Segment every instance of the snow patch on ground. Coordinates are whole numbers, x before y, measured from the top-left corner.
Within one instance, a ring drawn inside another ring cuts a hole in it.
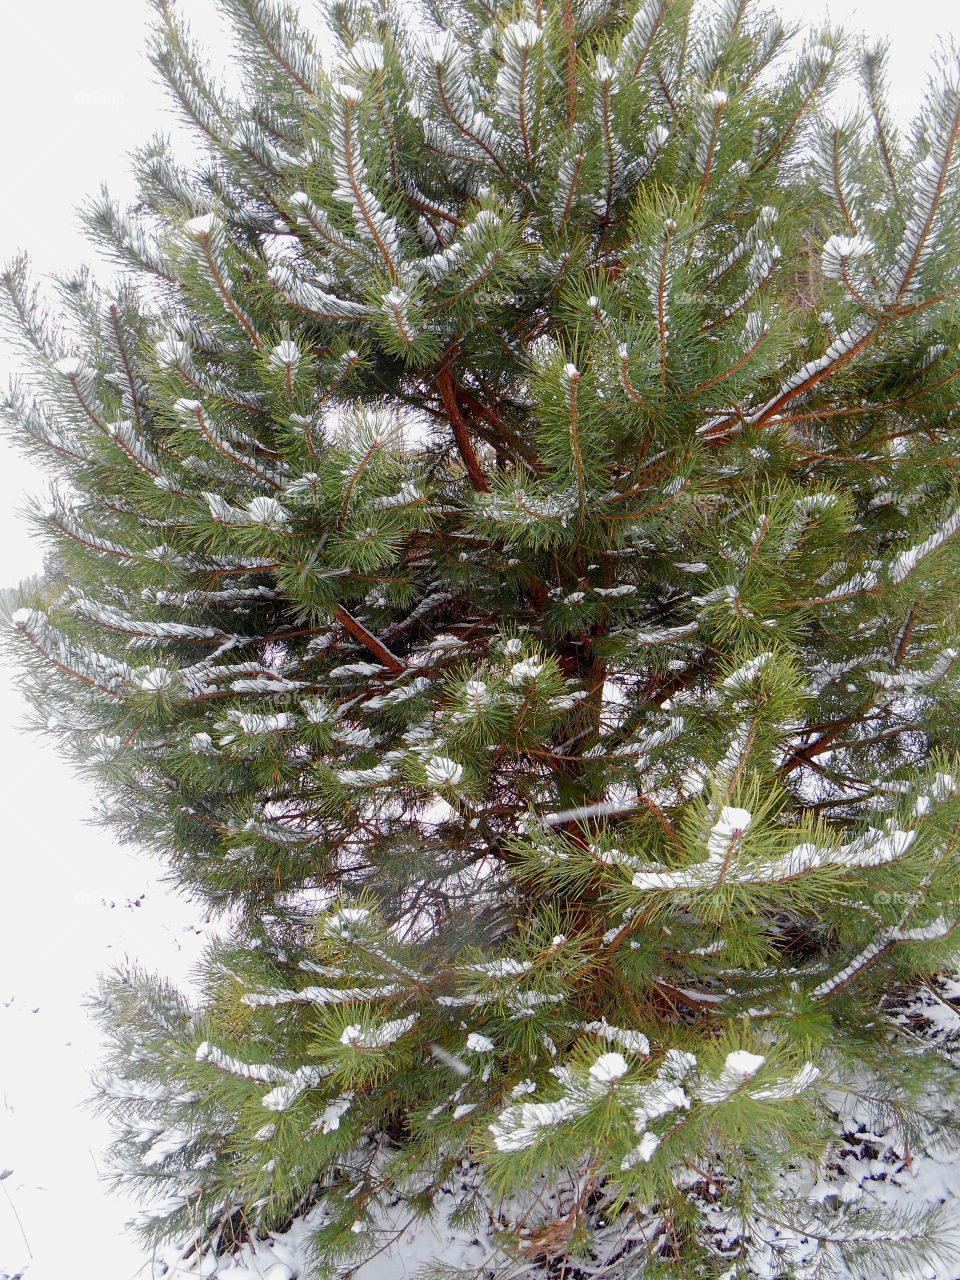
[[[431,1263],[441,1260],[449,1266],[461,1267],[474,1280],[483,1280],[492,1275],[495,1252],[491,1239],[450,1226],[449,1216],[457,1204],[457,1193],[450,1187],[441,1191],[434,1221],[409,1222],[408,1216],[386,1215],[376,1226],[381,1254],[355,1269],[344,1267],[344,1274],[355,1280],[412,1280]],[[193,1280],[213,1276],[227,1280],[308,1280],[312,1235],[323,1223],[323,1211],[321,1207],[295,1222],[289,1230],[269,1238],[256,1238],[243,1245],[236,1253],[216,1259],[209,1257],[178,1260],[173,1250],[154,1263],[153,1280]]]

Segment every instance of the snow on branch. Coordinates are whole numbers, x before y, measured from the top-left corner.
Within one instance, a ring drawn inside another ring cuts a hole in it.
[[[320,61],[309,35],[296,20],[290,6],[277,4],[274,0],[227,0],[224,7],[247,46],[258,58],[268,72],[279,70],[293,85],[296,91],[310,101],[317,98],[315,85],[320,66]]]
[[[346,258],[348,264],[366,263],[369,259],[365,246],[355,241],[337,228],[329,214],[321,208],[304,191],[296,191],[289,198],[288,203],[293,207],[297,224],[326,256]]]
[[[411,1030],[419,1018],[419,1013],[413,1013],[403,1018],[390,1020],[367,1027],[356,1024],[347,1025],[342,1034],[340,1042],[349,1047],[365,1050],[386,1048]]]
[[[454,151],[485,155],[499,171],[506,172],[497,152],[501,140],[493,123],[479,108],[474,98],[466,57],[453,32],[448,30],[430,41],[425,51],[425,56],[439,105],[449,126],[447,134],[459,135],[459,145],[454,145]],[[436,132],[425,117],[423,123],[428,136]]]
[[[830,279],[841,281],[845,279],[850,267],[870,257],[874,250],[874,244],[867,235],[859,234],[853,236],[836,234],[829,237],[823,247],[821,261],[824,274]]]
[[[189,219],[184,226],[184,232],[197,243],[199,260],[224,305],[237,321],[251,344],[259,350],[261,345],[252,320],[235,299],[234,286],[226,256],[227,238],[222,221],[212,212]]]
[[[906,226],[889,282],[893,302],[900,303],[914,290],[917,276],[936,246],[936,230],[939,210],[949,183],[960,136],[960,68],[954,66],[934,88],[925,105],[928,147],[927,153],[914,168],[915,180],[912,211]]]
[[[501,32],[501,49],[503,64],[498,72],[496,84],[497,108],[500,115],[514,124],[519,135],[525,160],[528,166],[533,162],[535,137],[538,126],[538,66],[543,34],[542,28],[528,18],[508,24]]]
[[[274,1086],[261,1099],[262,1105],[269,1110],[282,1111],[288,1109],[306,1090],[319,1086],[331,1072],[332,1068],[307,1064],[291,1071],[270,1063],[248,1063],[226,1052],[204,1040],[196,1049],[195,1058],[198,1063],[208,1063],[229,1076],[256,1083],[270,1084]]]
[[[503,225],[501,216],[492,209],[479,209],[462,229],[459,235],[444,249],[422,260],[421,266],[431,280],[438,282],[448,276],[461,261],[489,240],[490,235]]]
[[[21,385],[14,382],[0,401],[0,414],[15,430],[26,434],[28,438],[46,452],[58,454],[72,463],[83,465],[89,462],[89,457],[78,434],[64,423],[57,422],[41,405],[36,399],[28,399]]]
[[[270,282],[287,303],[297,310],[328,320],[352,320],[369,319],[373,313],[369,305],[334,295],[309,279],[302,270],[296,269],[285,263],[276,263],[269,269],[268,276]]]
[[[332,129],[339,144],[333,153],[333,168],[336,185],[331,193],[333,198],[350,205],[356,225],[361,235],[372,243],[383,262],[394,285],[399,283],[399,246],[396,220],[386,213],[368,184],[367,173],[360,144],[358,107],[362,97],[361,91],[345,84],[334,87],[332,103]]]
[[[111,196],[104,185],[98,195],[89,199],[80,209],[84,224],[94,238],[115,260],[128,267],[151,274],[168,283],[174,282],[174,266],[161,250],[157,237],[146,228],[138,217],[123,209]]]
[[[215,423],[209,412],[201,402],[195,399],[181,398],[174,403],[174,409],[186,423],[195,427],[203,439],[217,452],[232,462],[238,465],[264,484],[275,490],[282,488],[282,471],[276,468],[266,468],[252,453],[246,454],[235,448],[233,439]]]
[[[275,1064],[267,1063],[247,1063],[227,1053],[204,1039],[196,1049],[195,1054],[196,1061],[200,1063],[209,1063],[224,1073],[243,1079],[260,1083],[274,1084],[286,1079],[289,1073]]]
[[[15,611],[12,617],[14,625],[40,655],[60,671],[103,693],[122,700],[134,685],[138,683],[138,671],[124,663],[74,642],[52,625],[46,614],[26,607]]]
[[[574,142],[566,147],[562,155],[558,168],[556,189],[552,207],[553,221],[557,227],[562,227],[574,209],[578,199],[578,189],[581,175],[586,157],[583,150]]]
[[[928,687],[935,684],[951,671],[960,656],[960,649],[947,647],[936,658],[926,671],[899,669],[893,672],[871,671],[867,673],[870,679],[880,687],[889,690],[911,691]]]
[[[800,394],[808,392],[859,354],[875,336],[876,325],[864,319],[857,319],[831,342],[823,356],[808,362],[782,383],[777,393],[761,407],[746,417],[746,424],[753,426],[762,425],[780,409]]]
[[[727,1054],[724,1065],[719,1075],[714,1078],[702,1078],[699,1082],[695,1094],[700,1100],[709,1104],[716,1104],[727,1100],[735,1093],[741,1090],[764,1064],[765,1057],[740,1049]]]
[[[296,1004],[327,1005],[340,1003],[365,1002],[396,995],[398,988],[395,983],[375,987],[353,988],[331,988],[312,985],[296,990],[275,988],[245,993],[241,998],[242,1003],[251,1008],[273,1007],[281,1005]]]
[[[889,579],[899,585],[916,569],[925,558],[936,551],[960,531],[960,506],[956,506],[947,516],[940,525],[922,542],[898,554],[889,568]]]
[[[707,891],[717,889],[722,883],[764,885],[784,883],[818,871],[881,866],[904,858],[917,836],[915,831],[869,829],[853,840],[836,848],[803,841],[778,858],[741,861],[731,858],[753,819],[748,811],[725,807],[707,836],[707,860],[687,867],[671,870],[659,865],[636,871],[631,881],[634,887],[645,892]]]
[[[626,86],[639,75],[649,55],[667,12],[669,0],[644,0],[633,16],[630,26],[624,37],[615,61],[615,74],[618,82]]]
[[[707,189],[715,163],[719,140],[721,121],[728,104],[728,96],[723,90],[715,89],[707,92],[704,97],[696,157],[697,168],[700,174],[700,184],[699,189],[701,194]]]
[[[614,127],[614,102],[618,89],[614,69],[606,55],[598,54],[595,61],[594,72],[596,91],[594,111],[603,142],[604,188],[603,196],[597,200],[595,208],[601,217],[608,218],[626,175],[626,154]]]
[[[76,596],[71,605],[71,611],[110,630],[121,632],[131,637],[131,645],[148,645],[167,640],[204,641],[223,642],[231,637],[216,628],[173,622],[150,621],[136,618],[102,602],[81,594]]]
[[[57,361],[52,367],[70,386],[76,401],[85,417],[100,432],[118,446],[133,463],[163,487],[171,487],[161,476],[161,464],[144,440],[141,432],[134,422],[126,419],[111,420],[97,396],[95,372],[76,359],[68,356]],[[133,392],[129,390],[125,398],[133,413],[139,417],[139,408]]]
[[[217,493],[206,492],[202,495],[206,501],[212,517],[216,522],[235,527],[247,527],[262,526],[278,532],[286,532],[290,530],[292,523],[291,513],[275,498],[263,496],[254,498],[244,509],[233,505]]]

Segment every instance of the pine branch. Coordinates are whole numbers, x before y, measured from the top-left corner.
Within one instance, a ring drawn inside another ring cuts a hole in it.
[[[303,36],[292,24],[289,12],[281,12],[266,0],[226,0],[226,6],[241,32],[249,34],[264,50],[269,58],[296,86],[309,99],[316,100],[317,94],[303,64],[305,48],[309,48]],[[298,37],[297,45],[287,50],[283,47],[294,34]]]
[[[566,126],[568,130],[572,129],[576,121],[578,88],[577,77],[577,41],[573,0],[563,0],[562,11],[562,27],[565,45],[565,82]]]

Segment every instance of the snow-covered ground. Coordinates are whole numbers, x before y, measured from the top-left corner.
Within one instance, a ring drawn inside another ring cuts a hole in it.
[[[204,926],[198,911],[158,883],[158,869],[132,851],[119,848],[103,830],[84,824],[91,809],[91,793],[37,737],[10,738],[0,774],[4,872],[0,904],[0,1168],[13,1171],[0,1185],[0,1276],[14,1276],[29,1262],[28,1280],[127,1280],[142,1272],[144,1260],[138,1247],[122,1233],[130,1206],[107,1194],[97,1176],[108,1134],[102,1122],[83,1108],[91,1091],[88,1075],[99,1054],[97,1034],[82,1005],[102,969],[129,954],[177,979],[185,978],[202,946]],[[0,722],[6,735],[24,720],[24,710],[8,670],[0,672]],[[91,1248],[104,1258],[102,1272],[80,1261]]]
[[[442,1192],[437,1215],[432,1222],[385,1221],[382,1225],[381,1253],[349,1273],[350,1280],[413,1280],[430,1264],[441,1260],[448,1266],[463,1269],[465,1280],[485,1280],[496,1251],[493,1241],[486,1235],[466,1234],[449,1226],[447,1215],[454,1206],[455,1191]],[[199,1277],[216,1275],[217,1280],[305,1280],[308,1275],[311,1231],[319,1225],[319,1211],[294,1223],[289,1231],[266,1240],[256,1240],[214,1263],[209,1257],[195,1262],[177,1262],[173,1251],[155,1264],[155,1280],[195,1280]]]
[[[889,1280],[960,1280],[960,1151],[933,1145],[922,1151],[906,1151],[888,1129],[874,1127],[865,1116],[853,1113],[847,1123],[845,1135],[825,1168],[799,1170],[785,1181],[785,1191],[828,1209],[850,1206],[898,1214],[939,1209],[954,1245],[951,1257],[925,1264],[915,1257]],[[473,1280],[490,1280],[505,1273],[492,1231],[468,1232],[451,1227],[447,1216],[456,1203],[456,1184],[442,1190],[435,1219],[411,1224],[401,1218],[382,1221],[381,1252],[368,1263],[349,1273],[351,1280],[412,1280],[432,1263],[442,1262]],[[295,1222],[289,1231],[268,1239],[255,1239],[225,1257],[181,1260],[170,1250],[154,1264],[154,1280],[190,1280],[213,1275],[222,1280],[305,1280],[309,1273],[311,1230],[321,1222],[322,1208]],[[751,1254],[752,1272],[761,1280],[781,1280],[787,1273],[784,1256],[789,1249],[793,1280],[823,1280],[823,1257],[807,1239],[771,1228],[764,1243],[755,1241]],[[960,1064],[960,981],[944,980],[936,992],[917,1001],[910,1009],[914,1029]],[[507,1274],[543,1280],[560,1272],[522,1264]],[[736,1247],[737,1227],[718,1216],[715,1223],[719,1240]],[[580,1260],[571,1274],[583,1280],[594,1274],[590,1261]],[[857,1277],[873,1280],[882,1271],[872,1270],[869,1258]],[[644,1252],[640,1227],[636,1239],[638,1256]],[[704,1210],[710,1216],[712,1207],[705,1201]]]
[[[790,1196],[830,1210],[846,1206],[897,1214],[939,1211],[953,1247],[949,1257],[926,1264],[912,1258],[894,1280],[960,1280],[960,1149],[934,1141],[921,1150],[907,1150],[892,1129],[873,1123],[860,1103],[852,1107],[832,1157],[820,1170],[805,1166],[784,1177],[784,1190]],[[433,1261],[459,1268],[472,1280],[493,1280],[497,1261],[502,1262],[492,1231],[463,1231],[450,1226],[448,1216],[458,1199],[456,1182],[442,1190],[433,1221],[410,1223],[402,1217],[382,1221],[381,1253],[350,1274],[352,1280],[411,1280]],[[295,1222],[290,1230],[267,1239],[255,1239],[225,1257],[181,1260],[170,1250],[154,1263],[155,1280],[191,1280],[210,1275],[228,1280],[302,1280],[309,1275],[311,1230],[321,1224],[322,1208]],[[921,992],[893,1016],[915,1037],[933,1047],[956,1066],[960,1066],[960,979],[943,978]],[[819,1280],[824,1259],[807,1239],[771,1228],[764,1243],[755,1241],[750,1260],[758,1279],[779,1280],[785,1275],[784,1253],[789,1250],[794,1280]],[[737,1227],[717,1216],[718,1239],[737,1245]],[[522,1265],[510,1275],[538,1278],[560,1273]],[[593,1274],[590,1262],[580,1260],[573,1274],[584,1280]],[[869,1260],[859,1276],[872,1280],[874,1274]],[[704,1213],[712,1216],[711,1196],[704,1203]],[[940,1102],[933,1098],[931,1115]]]

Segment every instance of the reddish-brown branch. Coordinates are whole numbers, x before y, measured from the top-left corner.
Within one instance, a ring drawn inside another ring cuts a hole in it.
[[[342,606],[337,607],[335,614],[337,620],[351,636],[366,648],[387,668],[398,675],[406,669],[406,665]]]
[[[559,220],[559,226],[562,228],[570,215],[585,158],[582,153],[577,153],[573,159],[573,167],[564,207]]]
[[[459,405],[450,365],[446,363],[441,367],[436,376],[436,386],[455,440],[459,453],[468,473],[473,488],[479,492],[489,492],[489,486],[470,439],[467,424]]]
[[[893,660],[893,666],[898,667],[904,656],[923,608],[923,600],[917,600],[911,607],[902,632],[898,644]]]
[[[829,729],[823,732],[816,741],[794,751],[788,758],[781,768],[779,774],[781,778],[801,765],[811,763],[814,757],[826,751],[847,728],[862,722],[867,712],[839,720]]]
[[[852,216],[843,190],[841,160],[840,141],[841,132],[839,128],[834,128],[832,136],[832,162],[834,185],[834,190],[840,210],[852,234],[856,235],[859,229]]]
[[[810,392],[818,385],[854,359],[874,340],[879,330],[879,326],[875,326],[829,365],[809,375],[797,386],[783,392],[773,399],[751,423],[754,428],[763,427],[787,405]],[[731,415],[715,426],[705,437],[708,442],[715,443],[725,442],[729,437],[729,428],[736,425],[737,418]]]
[[[543,465],[533,452],[499,416],[476,398],[463,386],[457,385],[456,392],[458,400],[462,401],[475,417],[485,422],[495,436],[518,455],[534,471],[540,474],[543,470]]]
[[[767,335],[765,330],[740,358],[721,372],[702,383],[689,392],[680,397],[681,401],[687,401],[717,385],[742,368],[751,358]]]

